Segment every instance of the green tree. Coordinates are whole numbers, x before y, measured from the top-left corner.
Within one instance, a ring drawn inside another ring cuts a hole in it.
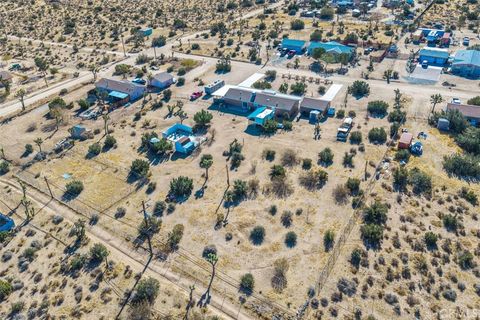
[[[83,191],[84,187],[83,183],[81,181],[77,180],[72,180],[66,184],[66,193],[71,196],[76,196],[80,194]]]
[[[130,169],[131,170],[129,171],[137,177],[147,178],[149,171],[149,162],[145,160],[141,159],[137,159],[132,162]]]
[[[151,277],[140,280],[136,288],[136,291],[132,301],[135,304],[142,302],[147,302],[153,305],[159,293],[160,286],[159,281]]]
[[[360,80],[357,80],[353,82],[353,84],[348,88],[350,88],[350,92],[353,96],[358,97],[368,96],[370,93],[370,88],[369,84],[364,81]]]
[[[203,109],[194,114],[194,120],[197,126],[202,127],[209,125],[213,117],[213,115],[209,112]]]
[[[168,239],[167,242],[171,251],[176,250],[183,236],[184,232],[184,226],[181,224],[176,224],[168,235]]]
[[[193,189],[193,180],[190,178],[184,176],[180,176],[172,179],[170,183],[170,189],[169,194],[170,194],[176,197],[185,197],[191,194],[191,193]]]
[[[49,64],[47,60],[44,58],[40,57],[36,57],[34,60],[35,65],[40,73],[43,75],[46,86],[48,87],[48,84],[46,76],[47,76],[47,72],[49,68]]]
[[[252,293],[254,289],[254,283],[255,283],[253,275],[250,273],[246,273],[241,277],[240,286],[240,290],[248,295]]]
[[[109,255],[109,251],[108,250],[104,245],[100,243],[97,243],[93,245],[90,250],[90,254],[91,260],[100,263],[98,262],[103,262],[107,257]]]
[[[302,21],[304,20],[296,19],[292,21],[291,22],[290,26],[291,30],[300,30],[304,29],[305,25],[306,24]]]
[[[200,160],[200,162],[199,164],[201,168],[205,169],[205,180],[208,180],[208,175],[209,169],[213,164],[213,156],[210,154],[203,154]]]

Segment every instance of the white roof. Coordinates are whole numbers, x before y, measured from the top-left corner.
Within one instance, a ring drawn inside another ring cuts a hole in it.
[[[239,84],[238,86],[250,88],[254,83],[260,80],[265,77],[265,74],[261,73],[255,73],[249,77]]]
[[[321,100],[332,102],[335,97],[343,86],[344,85],[338,84],[332,84],[330,88],[327,91],[321,98]]]
[[[257,118],[262,119],[266,118],[269,115],[274,112],[272,109],[268,109],[268,108],[266,109],[259,114],[258,113]]]

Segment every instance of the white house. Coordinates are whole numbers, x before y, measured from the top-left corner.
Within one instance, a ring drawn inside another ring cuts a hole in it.
[[[115,92],[119,92],[128,95],[128,100],[133,101],[141,98],[146,91],[146,87],[142,85],[127,81],[128,80],[120,80],[103,78],[98,81],[95,85],[96,89],[103,90],[109,93]]]

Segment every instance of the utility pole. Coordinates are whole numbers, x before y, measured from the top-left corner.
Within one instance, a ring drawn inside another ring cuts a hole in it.
[[[146,227],[147,230],[151,229],[150,228],[148,220],[148,217],[145,206],[145,202],[143,201],[142,200],[142,204],[144,219]],[[147,234],[147,238],[150,254],[151,257],[153,255],[153,251],[150,237],[150,233],[148,231]]]
[[[49,184],[48,180],[45,176],[44,179],[45,181],[50,194],[51,198],[54,198],[54,196]]]

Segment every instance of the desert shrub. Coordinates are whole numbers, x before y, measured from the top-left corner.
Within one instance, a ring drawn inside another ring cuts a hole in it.
[[[354,166],[353,159],[355,155],[356,154],[352,153],[345,152],[344,155],[342,162],[343,166],[346,167],[353,168]]]
[[[401,191],[405,190],[406,187],[408,183],[408,171],[406,168],[402,167],[398,167],[393,170],[393,183],[396,188]]]
[[[378,224],[378,225],[386,223],[387,219],[388,208],[387,205],[378,201],[375,201],[371,206],[364,208],[363,213],[363,222],[367,224]]]
[[[100,262],[104,261],[107,256],[109,255],[109,251],[108,250],[104,245],[100,243],[95,243],[90,250],[90,256],[91,260],[96,262]]]
[[[170,194],[176,197],[182,197],[189,196],[191,193],[193,189],[193,180],[190,178],[183,176],[179,176],[179,177],[172,179],[170,183],[170,189],[169,194]]]
[[[251,242],[255,245],[260,245],[263,243],[265,235],[265,228],[262,226],[255,226],[252,230],[250,234],[250,238]]]
[[[289,227],[291,226],[293,219],[293,215],[291,211],[287,210],[282,213],[281,220],[283,226],[288,228]]]
[[[346,184],[347,189],[349,190],[351,195],[356,195],[359,193],[360,189],[360,180],[357,178],[348,178]]]
[[[137,286],[135,294],[132,300],[134,304],[143,302],[147,302],[151,304],[155,302],[159,292],[160,286],[159,282],[155,278],[149,277],[150,278],[140,280]]]
[[[341,119],[343,119],[345,116],[345,110],[341,109],[337,111],[336,114],[336,118]]]
[[[167,242],[170,249],[171,250],[175,250],[177,249],[180,242],[183,237],[184,231],[184,226],[181,224],[176,224],[173,228],[171,232],[169,232]]]
[[[277,153],[273,150],[269,149],[265,149],[262,154],[262,157],[267,160],[269,161],[273,161],[275,158],[275,154]]]
[[[286,172],[285,168],[281,165],[273,165],[270,170],[270,174],[269,172],[270,177],[272,180],[277,179],[282,179],[286,177]]]
[[[331,165],[333,162],[334,155],[331,149],[327,147],[320,152],[318,156],[319,158],[319,163],[320,163],[326,166]]]
[[[296,19],[291,22],[291,30],[300,30],[304,29],[305,25],[303,21],[299,19]]]
[[[369,131],[368,136],[370,142],[373,143],[378,144],[382,144],[386,142],[387,138],[387,134],[384,128],[380,127],[381,128],[373,128]]]
[[[480,128],[470,127],[468,127],[464,132],[456,136],[455,140],[460,147],[467,152],[476,155],[480,155]]]
[[[383,237],[383,228],[381,225],[373,224],[365,224],[361,226],[361,231],[362,239],[368,244],[373,246],[377,246],[381,241]]]
[[[474,258],[473,254],[467,251],[460,252],[457,258],[457,262],[460,267],[465,270],[468,269],[470,269],[474,267]]]
[[[167,206],[165,202],[163,201],[156,201],[154,205],[153,212],[154,215],[157,216],[162,216]]]
[[[452,231],[456,231],[459,226],[459,222],[457,217],[453,215],[449,214],[445,214],[442,219],[443,225],[447,230]]]
[[[301,185],[310,190],[318,189],[323,187],[326,183],[328,180],[328,174],[326,171],[316,168],[318,169],[312,169],[301,175],[299,179]]]
[[[347,202],[348,196],[348,189],[342,184],[340,184],[336,186],[333,191],[333,195],[334,199],[337,204],[344,204]]]
[[[326,6],[322,8],[320,12],[320,19],[330,20],[333,19],[334,15],[335,12],[333,8],[328,6]]]
[[[429,175],[422,171],[417,168],[414,168],[409,171],[408,183],[413,186],[413,192],[417,194],[422,194],[430,195],[432,190],[432,183],[431,178]]]
[[[3,280],[0,280],[0,301],[4,300],[4,299],[10,295],[13,290],[12,286],[10,283]]]
[[[130,169],[130,172],[136,177],[140,177],[145,178],[148,176],[149,170],[149,162],[145,160],[141,159],[137,159],[132,162]]]
[[[240,290],[245,293],[247,294],[251,294],[253,292],[254,288],[254,283],[255,283],[253,275],[250,273],[246,273],[241,277],[240,286]]]
[[[323,243],[326,251],[329,251],[333,246],[335,239],[335,235],[334,231],[329,229],[329,230],[326,231],[323,238]]]
[[[243,200],[247,195],[248,190],[247,183],[248,182],[238,179],[234,181],[233,190],[234,199],[238,201]]]
[[[438,235],[434,233],[429,231],[424,234],[424,240],[427,247],[431,248],[435,248],[437,245]]]
[[[285,243],[287,247],[291,248],[296,246],[297,240],[297,236],[295,232],[291,231],[287,233],[285,237]]]
[[[94,142],[96,143],[91,144],[88,149],[88,154],[94,156],[99,155],[101,151],[101,147],[99,143],[98,142]]]
[[[273,288],[278,291],[282,291],[287,285],[287,281],[286,274],[289,268],[289,264],[287,259],[283,258],[281,258],[274,261],[274,275],[271,280],[272,286]]]
[[[292,94],[294,95],[298,95],[299,96],[304,94],[307,88],[307,84],[303,82],[297,82],[295,83],[290,85],[290,89]]]
[[[480,180],[480,157],[471,155],[463,155],[459,153],[444,157],[443,166],[446,172],[451,175],[455,176],[461,179],[472,180],[476,181]]]
[[[10,165],[7,161],[3,160],[1,161],[0,162],[0,175],[2,175],[8,173],[10,169]]]
[[[478,205],[478,197],[473,190],[469,190],[468,188],[464,187],[463,186],[459,192],[459,196],[464,199],[468,202],[474,206]]]
[[[146,219],[142,219],[141,222],[138,227],[138,232],[140,237],[143,238],[150,237],[154,234],[158,232],[160,230],[162,222],[161,220],[151,216],[147,216],[147,218]]]
[[[105,138],[104,145],[104,149],[108,150],[109,149],[115,146],[117,142],[115,138],[111,135],[107,135]]]
[[[350,258],[350,262],[354,267],[358,268],[362,259],[363,254],[364,256],[364,252],[363,250],[359,248],[355,248],[351,253]]]
[[[25,147],[25,152],[24,150],[25,155],[31,155],[29,154],[33,153],[34,149],[33,151],[33,146],[30,144],[26,144]]]
[[[83,191],[84,187],[82,182],[78,180],[74,180],[66,184],[66,191],[68,195],[75,196],[79,194]]]
[[[388,121],[391,123],[404,123],[406,119],[406,112],[402,111],[398,109],[396,109],[394,110],[388,114]]]
[[[351,94],[356,97],[368,96],[370,93],[370,88],[369,84],[364,81],[360,80],[357,80],[353,82],[353,83],[349,88]]]
[[[72,271],[74,272],[79,270],[83,268],[87,261],[87,255],[75,254],[70,261],[70,271]]]
[[[411,154],[410,154],[409,150],[405,149],[401,149],[397,151],[395,155],[395,160],[400,162],[401,161],[408,162],[409,159]]]
[[[311,169],[312,164],[312,160],[308,158],[304,158],[302,161],[302,169],[307,170]]]
[[[342,277],[338,280],[337,285],[338,290],[342,293],[345,294],[350,297],[354,295],[355,294],[357,289],[357,285],[355,282]]]
[[[299,160],[297,156],[295,151],[291,149],[286,149],[281,158],[281,164],[284,166],[290,166],[290,167],[298,164],[299,162]]]
[[[362,133],[359,131],[353,131],[355,132],[351,132],[349,139],[351,144],[360,144],[362,141]]]
[[[368,103],[367,108],[368,112],[373,115],[381,117],[385,116],[387,112],[389,105],[387,102],[379,100],[375,100]]]

